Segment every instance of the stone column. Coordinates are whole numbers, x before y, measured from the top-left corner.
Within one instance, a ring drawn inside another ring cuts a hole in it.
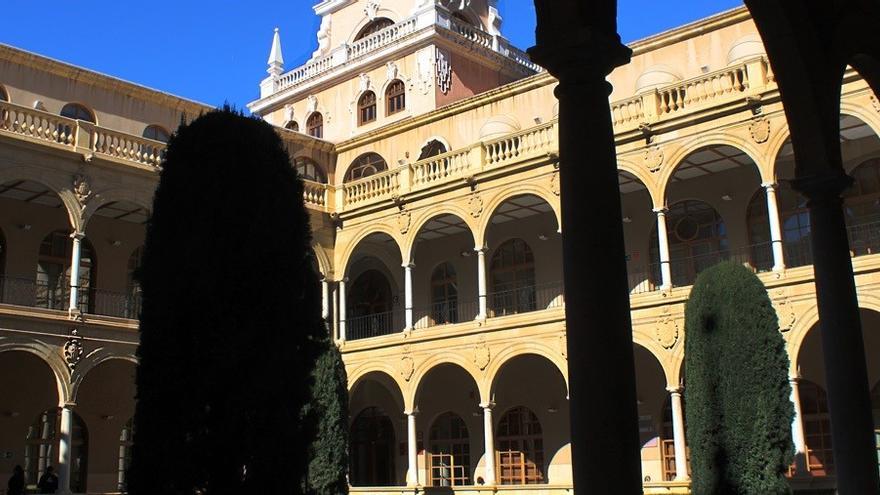
[[[682,404],[682,399],[683,387],[672,387],[668,389],[670,396],[672,409],[673,431],[675,453],[676,481],[685,481],[689,479],[688,471],[687,454],[686,438],[684,416]]]
[[[414,487],[419,485],[418,474],[417,432],[416,417],[419,410],[415,409],[406,413],[407,417],[407,435],[408,457],[408,467],[406,477],[407,486]]]
[[[609,99],[611,88],[606,78],[614,68],[627,63],[632,55],[616,33],[616,0],[537,0],[537,46],[529,51],[532,59],[543,66],[560,81],[555,93],[559,101],[559,171],[562,218],[563,262],[566,302],[566,325],[570,400],[572,465],[574,490],[579,493],[613,493],[617,495],[642,494],[642,481],[631,318],[617,162]]]
[[[799,395],[799,385],[800,377],[790,377],[789,380],[791,387],[791,398],[794,408],[794,415],[792,423],[792,437],[795,449],[795,466],[794,477],[808,475],[807,450],[803,420],[801,403]]]
[[[339,340],[343,342],[346,340],[346,286],[347,278],[344,278],[338,281],[338,296],[339,301],[338,305],[339,325],[338,323],[339,333]]]
[[[484,428],[484,454],[485,462],[484,481],[486,485],[496,485],[496,479],[494,425],[492,411],[495,405],[492,402],[480,404],[480,406],[483,410]]]
[[[59,480],[58,493],[67,494],[71,493],[70,489],[72,462],[72,456],[73,404],[64,404],[60,409],[59,425],[58,462],[58,476]]]
[[[654,211],[657,217],[658,246],[659,250],[659,259],[661,274],[661,289],[668,289],[672,287],[672,280],[670,260],[670,254],[667,227],[666,222],[666,214],[668,210],[665,208],[655,208]]]
[[[478,311],[477,319],[486,319],[488,315],[487,300],[487,283],[486,262],[485,257],[487,249],[485,246],[481,248],[475,248],[477,255],[478,294]]]
[[[329,323],[330,319],[330,298],[329,283],[326,278],[322,278],[321,282],[322,290],[322,317],[325,321]]]
[[[412,272],[415,265],[411,262],[403,264],[403,267],[405,271],[404,276],[404,286],[405,292],[404,297],[405,319],[405,330],[413,330],[413,291]]]
[[[79,314],[78,301],[78,295],[80,271],[81,253],[81,240],[85,237],[83,233],[75,232],[70,235],[72,242],[70,276],[69,284],[70,289],[69,296],[69,315],[73,316]]]
[[[796,189],[807,197],[810,215],[816,294],[824,356],[828,403],[830,414],[833,449],[838,483],[837,489],[841,495],[877,493],[878,481],[877,456],[862,329],[844,216],[841,195],[852,183],[852,179],[843,172],[842,167],[830,167],[810,175],[804,173],[792,183]]]
[[[764,187],[766,194],[768,217],[772,247],[773,261],[773,271],[781,271],[785,269],[784,252],[783,237],[782,233],[776,192],[777,186],[775,183],[765,183],[761,185]]]

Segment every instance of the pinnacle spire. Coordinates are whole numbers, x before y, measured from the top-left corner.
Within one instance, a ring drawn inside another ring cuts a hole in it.
[[[280,38],[279,28],[275,27],[272,45],[268,60],[268,67],[267,72],[272,76],[280,76],[283,72],[283,67],[284,63]]]

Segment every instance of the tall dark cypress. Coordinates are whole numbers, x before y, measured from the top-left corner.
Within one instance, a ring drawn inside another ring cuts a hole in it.
[[[128,484],[131,495],[300,493],[307,466],[308,439],[299,417],[308,398],[315,353],[314,344],[324,330],[320,317],[318,289],[307,253],[310,249],[309,219],[302,201],[302,186],[276,133],[270,125],[227,109],[210,112],[181,127],[170,140],[148,227],[141,276],[143,292],[133,455]]]
[[[687,435],[691,455],[692,490],[695,495],[740,494],[772,495],[790,493],[784,474],[792,460],[791,424],[794,412],[788,379],[789,361],[779,329],[777,316],[762,282],[744,266],[726,261],[701,273],[693,287],[686,308],[685,387]]]

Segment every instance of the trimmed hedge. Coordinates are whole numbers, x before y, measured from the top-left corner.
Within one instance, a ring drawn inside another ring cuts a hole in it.
[[[742,494],[769,495],[791,493],[784,475],[792,461],[793,451],[791,428],[794,411],[790,398],[788,375],[789,361],[779,329],[777,316],[762,282],[745,267],[731,262],[724,262],[702,272],[696,280],[686,307],[685,388],[687,427],[687,438],[691,452],[692,490],[695,495]]]

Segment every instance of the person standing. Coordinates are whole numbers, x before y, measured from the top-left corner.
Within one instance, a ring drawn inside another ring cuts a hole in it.
[[[24,495],[25,483],[24,473],[23,468],[19,465],[15,465],[12,475],[8,481],[7,488],[7,495]]]
[[[48,466],[44,474],[41,476],[37,485],[38,493],[45,494],[54,494],[57,490],[59,481],[57,476],[54,472],[54,468],[52,466]]]

